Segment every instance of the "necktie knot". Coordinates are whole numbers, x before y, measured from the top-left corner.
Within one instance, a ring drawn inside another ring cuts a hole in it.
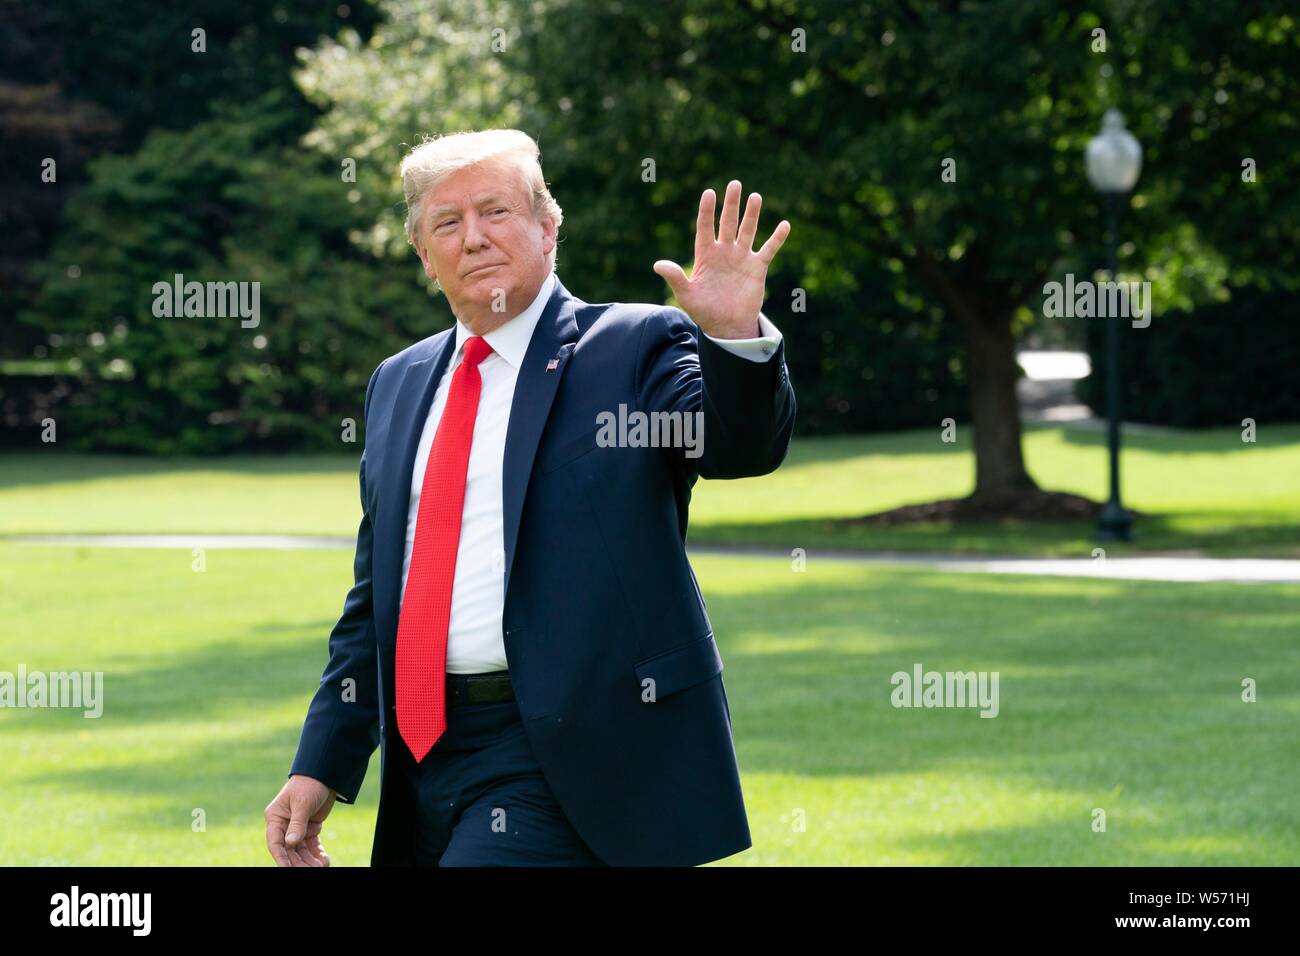
[[[472,367],[476,367],[489,355],[494,351],[488,342],[478,335],[467,338],[464,344],[464,361]]]

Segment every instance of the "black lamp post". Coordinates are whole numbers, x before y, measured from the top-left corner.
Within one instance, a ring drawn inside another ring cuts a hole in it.
[[[1101,194],[1106,211],[1108,238],[1108,267],[1111,282],[1117,282],[1117,256],[1119,212],[1140,173],[1142,152],[1137,140],[1124,127],[1122,115],[1116,109],[1108,109],[1103,118],[1102,131],[1088,142],[1085,154],[1087,175],[1094,188]],[[1132,541],[1132,517],[1121,505],[1119,477],[1120,396],[1119,371],[1119,316],[1107,316],[1107,405],[1110,472],[1110,496],[1099,518],[1095,539],[1101,541]]]

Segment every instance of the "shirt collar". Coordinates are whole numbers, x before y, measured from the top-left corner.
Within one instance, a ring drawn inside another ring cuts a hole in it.
[[[543,282],[537,295],[529,306],[516,316],[483,337],[496,353],[517,370],[521,367],[534,330],[542,314],[557,281],[553,270]],[[457,362],[461,358],[464,342],[474,334],[457,319],[456,324],[456,350],[453,357]]]

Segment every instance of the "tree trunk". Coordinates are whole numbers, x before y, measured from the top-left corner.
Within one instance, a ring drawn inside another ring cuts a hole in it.
[[[940,262],[926,248],[919,248],[908,263],[959,324],[965,336],[969,362],[970,396],[976,466],[976,488],[963,502],[962,510],[970,514],[998,512],[1016,513],[1030,497],[1042,497],[1024,465],[1019,401],[1016,392],[1017,367],[1012,322],[1015,304],[1002,289],[961,287],[951,279]],[[971,260],[980,258],[980,249],[968,250]]]
[[[1009,505],[1026,494],[1037,491],[1038,487],[1025,468],[1022,451],[1022,434],[1019,403],[1016,391],[1015,341],[1011,328],[1011,314],[993,318],[973,315],[961,323],[967,339],[970,368],[969,375],[976,467],[976,487],[969,500],[983,509]]]

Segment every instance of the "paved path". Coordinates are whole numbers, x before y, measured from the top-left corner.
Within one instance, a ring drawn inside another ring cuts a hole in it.
[[[1225,559],[1162,555],[1131,557],[1053,559],[1003,556],[966,556],[908,552],[828,550],[808,549],[808,560],[827,559],[860,563],[906,564],[964,572],[1044,575],[1186,582],[1205,581],[1227,581],[1239,583],[1300,583],[1300,560],[1282,559]],[[789,552],[768,549],[698,546],[690,548],[693,553],[739,555],[748,554],[790,558]]]
[[[1039,423],[1077,430],[1103,432],[1108,428],[1107,419],[1096,415],[1089,407],[1078,402],[1074,395],[1076,382],[1090,374],[1090,359],[1086,352],[1021,349],[1016,358],[1025,371],[1025,376],[1017,380],[1016,387],[1022,421],[1027,424]],[[1173,435],[1181,431],[1170,427],[1121,421],[1122,432],[1126,435]]]
[[[1019,557],[971,556],[905,552],[810,549],[807,554],[808,561],[831,560],[858,563],[901,564],[968,572],[1047,575],[1184,582],[1223,581],[1242,583],[1300,583],[1300,559],[1229,559],[1160,555],[1133,557],[1044,559]],[[111,535],[19,535],[0,538],[7,541],[126,548],[289,549],[354,548],[356,539],[344,536],[115,534]],[[765,556],[790,560],[792,554],[781,549],[696,545],[688,549],[696,554]]]

